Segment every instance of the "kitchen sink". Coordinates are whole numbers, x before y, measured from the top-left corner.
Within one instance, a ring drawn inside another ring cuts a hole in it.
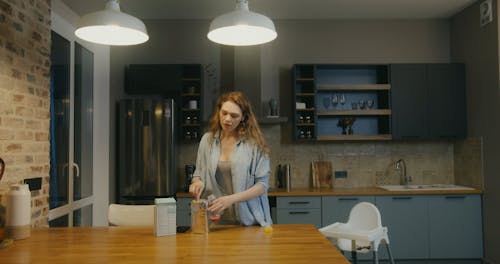
[[[462,186],[450,184],[424,184],[420,185],[380,185],[377,187],[390,191],[410,191],[423,190],[421,191],[428,190],[473,190],[473,188]]]

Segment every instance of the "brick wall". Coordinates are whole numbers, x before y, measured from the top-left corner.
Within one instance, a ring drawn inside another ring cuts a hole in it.
[[[50,18],[51,0],[0,0],[0,157],[6,162],[6,171],[0,183],[0,225],[4,225],[5,220],[5,195],[10,184],[21,183],[24,179],[42,177],[42,189],[38,191],[32,191],[32,226],[47,225],[50,162],[49,151],[50,97],[50,47],[51,43],[50,34]]]

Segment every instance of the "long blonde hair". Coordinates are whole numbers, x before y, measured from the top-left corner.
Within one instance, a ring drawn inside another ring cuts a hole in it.
[[[222,130],[220,123],[220,113],[222,106],[225,102],[230,101],[234,103],[239,106],[242,112],[242,119],[240,123],[236,129],[239,136],[254,141],[259,148],[266,153],[269,153],[270,149],[265,140],[259,126],[252,108],[251,104],[243,94],[242,92],[238,91],[232,91],[223,94],[220,96],[215,106],[213,114],[210,120],[209,126],[209,130],[213,135],[218,131]]]

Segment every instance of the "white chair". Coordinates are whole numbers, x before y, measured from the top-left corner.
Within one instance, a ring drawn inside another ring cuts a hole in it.
[[[110,204],[108,211],[108,221],[110,225],[119,226],[154,226],[154,213],[155,205],[132,205],[114,204]]]
[[[373,250],[374,263],[378,263],[378,248],[381,242],[385,242],[390,260],[392,264],[394,263],[389,244],[388,231],[387,227],[382,227],[380,213],[376,206],[367,202],[360,202],[353,207],[350,212],[348,222],[344,223],[337,222],[322,228],[319,231],[335,244],[341,251],[351,251],[353,263],[357,263],[357,253],[367,253]]]

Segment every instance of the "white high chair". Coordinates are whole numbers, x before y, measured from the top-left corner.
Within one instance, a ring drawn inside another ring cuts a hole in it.
[[[108,211],[108,221],[110,225],[119,226],[154,226],[154,213],[155,205],[134,205],[114,204],[110,204]]]
[[[337,222],[322,228],[318,230],[335,244],[336,244],[341,251],[351,251],[353,263],[357,263],[357,253],[368,253],[369,251],[373,251],[374,259],[374,263],[378,264],[378,248],[381,242],[385,242],[390,260],[392,264],[394,263],[389,244],[388,231],[387,227],[382,227],[380,213],[374,204],[367,202],[360,202],[351,209],[347,223],[341,223]]]

